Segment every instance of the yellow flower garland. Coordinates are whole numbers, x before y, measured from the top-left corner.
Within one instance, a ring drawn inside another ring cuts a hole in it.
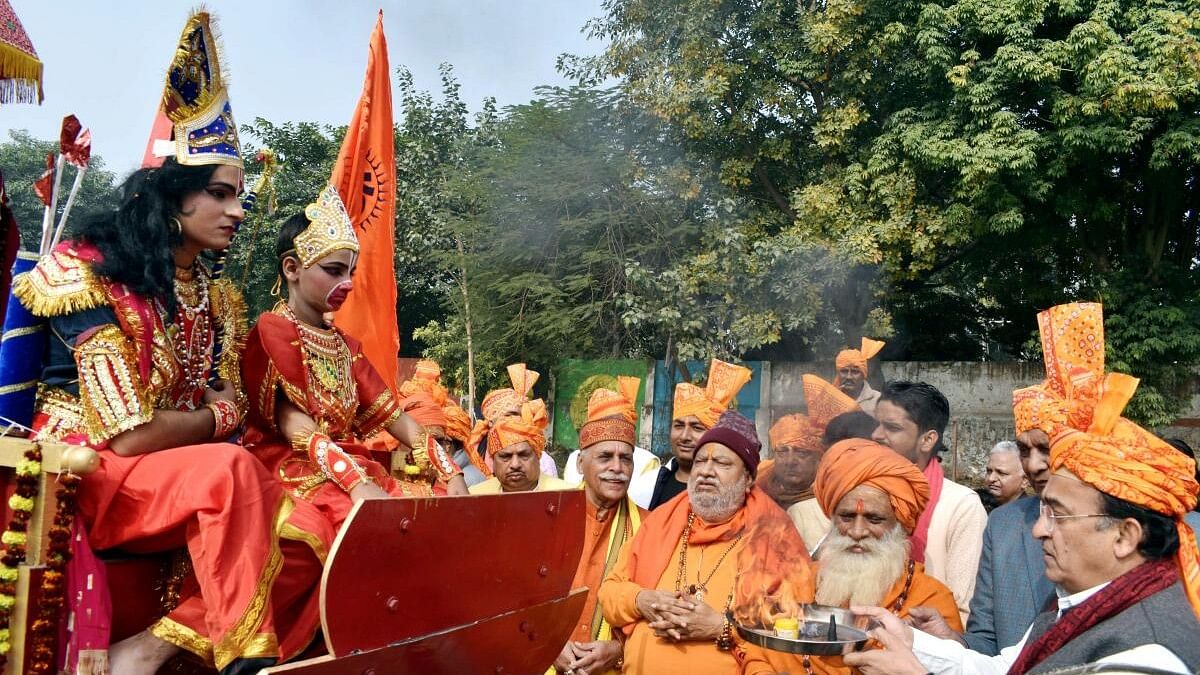
[[[9,624],[12,611],[16,603],[15,593],[19,565],[25,561],[27,552],[27,529],[38,494],[38,478],[42,472],[40,446],[34,441],[15,467],[17,490],[8,502],[13,512],[8,528],[0,536],[0,540],[6,547],[0,559],[0,671],[5,666],[11,647]]]

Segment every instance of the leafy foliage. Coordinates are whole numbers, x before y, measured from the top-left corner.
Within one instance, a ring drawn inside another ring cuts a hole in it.
[[[1144,421],[1163,421],[1178,411],[1184,398],[1179,378],[1150,363],[1167,358],[1176,374],[1200,362],[1193,312],[1200,245],[1197,106],[1200,83],[1200,11],[1184,0],[1038,0],[949,0],[942,2],[831,0],[797,3],[780,0],[607,0],[604,15],[590,24],[591,35],[611,42],[599,58],[563,58],[562,67],[583,78],[619,77],[632,98],[686,132],[688,150],[714,163],[725,186],[762,209],[763,235],[821,244],[859,264],[880,270],[877,276],[855,270],[831,299],[843,335],[851,341],[863,320],[887,309],[899,333],[888,352],[889,358],[1015,358],[1033,332],[1035,311],[1054,303],[1091,297],[1107,299],[1116,366],[1140,370],[1144,383],[1130,411]],[[1150,328],[1171,330],[1171,338],[1133,339],[1133,333]],[[1134,302],[1152,288],[1155,306]]]

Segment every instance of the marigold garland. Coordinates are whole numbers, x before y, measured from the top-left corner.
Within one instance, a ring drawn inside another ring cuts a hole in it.
[[[0,670],[4,670],[11,647],[10,632],[11,613],[15,605],[16,587],[19,566],[26,560],[28,524],[38,496],[42,457],[40,445],[33,441],[15,468],[16,486],[14,494],[8,501],[13,513],[8,527],[0,537],[0,542],[4,543],[4,551],[0,558]]]
[[[54,520],[47,533],[49,541],[46,563],[47,568],[43,575],[38,616],[33,622],[30,629],[30,640],[32,659],[29,672],[33,675],[47,675],[54,671],[54,660],[58,637],[58,627],[64,603],[65,587],[65,567],[71,556],[71,532],[77,508],[76,494],[81,478],[73,473],[64,473],[59,475],[59,486],[56,492],[57,504]]]

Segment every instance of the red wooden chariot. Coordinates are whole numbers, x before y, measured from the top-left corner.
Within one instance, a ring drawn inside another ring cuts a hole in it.
[[[312,656],[263,671],[291,675],[490,674],[529,675],[544,673],[568,638],[585,601],[586,589],[570,589],[583,544],[584,495],[580,490],[488,496],[374,500],[357,503],[336,538],[321,579],[321,622],[323,642],[309,649]],[[70,446],[44,442],[38,499],[29,522],[26,562],[19,568],[15,606],[10,618],[11,648],[3,675],[18,675],[29,671],[28,631],[37,610],[49,543],[45,534],[56,508],[55,486]],[[163,594],[173,555],[135,556],[103,551],[113,603],[113,642],[138,633],[163,614]],[[0,437],[0,484],[4,489],[2,518],[8,523],[12,515],[8,500],[16,487],[14,469],[29,446],[29,440]],[[201,664],[180,656],[163,668],[162,673],[212,673]]]

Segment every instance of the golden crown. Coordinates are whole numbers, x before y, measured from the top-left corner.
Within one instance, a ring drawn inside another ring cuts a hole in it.
[[[226,164],[243,168],[240,143],[221,64],[221,49],[215,19],[206,11],[198,11],[188,18],[168,71],[160,108],[172,125],[169,129],[159,127],[157,121],[152,136],[146,166],[160,166],[162,158],[173,156],[178,163],[188,165]]]
[[[350,218],[336,188],[332,185],[327,185],[321,192],[316,201],[306,206],[304,213],[310,224],[295,239],[295,249],[297,257],[306,269],[332,252],[343,249],[359,253],[359,244]]]

